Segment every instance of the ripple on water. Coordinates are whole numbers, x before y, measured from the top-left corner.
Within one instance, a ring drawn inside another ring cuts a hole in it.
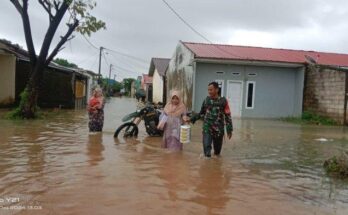
[[[347,209],[348,193],[347,183],[330,179],[324,174],[321,164],[326,157],[337,152],[337,148],[348,147],[343,140],[347,136],[344,131],[337,131],[330,129],[314,130],[310,127],[294,125],[276,121],[262,120],[234,120],[235,126],[233,144],[226,140],[223,146],[222,158],[207,160],[197,158],[202,150],[200,121],[193,128],[193,143],[184,146],[183,153],[170,153],[160,148],[162,139],[147,137],[142,124],[138,139],[113,140],[113,131],[121,123],[120,119],[134,107],[134,101],[130,99],[111,99],[105,108],[105,130],[102,134],[88,135],[87,122],[88,118],[85,112],[64,111],[51,119],[39,122],[26,122],[22,124],[13,124],[1,121],[4,125],[0,135],[0,196],[24,193],[32,199],[40,200],[46,207],[44,214],[48,214],[52,211],[75,214],[88,214],[92,213],[111,214],[116,211],[122,214],[140,211],[145,214],[159,214],[171,212],[178,214],[196,213],[227,214],[266,214],[270,211],[280,214],[334,214],[337,207],[337,214]],[[314,140],[321,137],[334,140],[323,143]],[[323,133],[318,136],[317,132]]]

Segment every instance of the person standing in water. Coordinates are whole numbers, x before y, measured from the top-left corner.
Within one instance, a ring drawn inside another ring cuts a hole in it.
[[[171,100],[168,102],[164,108],[164,112],[168,118],[164,127],[164,134],[163,143],[162,147],[170,149],[170,150],[179,151],[183,149],[183,145],[180,141],[179,133],[180,131],[180,127],[184,122],[189,121],[189,119],[186,115],[187,109],[183,102],[182,101],[180,94],[178,91],[174,90],[171,94]]]
[[[226,124],[227,137],[231,140],[233,128],[231,114],[228,102],[226,98],[219,96],[219,86],[217,82],[212,82],[208,84],[208,92],[209,96],[205,99],[203,103],[199,114],[197,114],[190,119],[192,123],[199,119],[203,119],[203,147],[204,155],[207,159],[211,157],[212,144],[214,149],[214,156],[220,156],[223,141],[225,126]]]
[[[89,100],[87,110],[88,110],[89,118],[89,131],[92,132],[101,132],[103,128],[104,120],[104,112],[103,107],[104,109],[104,99],[103,94],[101,88],[98,87],[93,90],[93,92],[92,96]]]

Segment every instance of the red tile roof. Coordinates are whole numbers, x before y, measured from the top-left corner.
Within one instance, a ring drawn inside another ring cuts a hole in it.
[[[146,84],[151,84],[153,79],[153,78],[146,74],[143,74],[143,82]]]
[[[224,60],[235,60],[258,61],[278,62],[285,63],[291,63],[304,64],[309,61],[306,61],[306,56],[309,56],[316,61],[316,63],[321,65],[338,66],[348,67],[348,54],[344,54],[330,53],[310,51],[296,50],[282,49],[266,48],[245,46],[225,45],[215,44],[209,44],[186,42],[182,42],[185,46],[195,54],[195,58],[221,59]]]

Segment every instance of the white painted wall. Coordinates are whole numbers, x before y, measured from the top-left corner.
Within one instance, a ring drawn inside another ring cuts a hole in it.
[[[0,53],[0,105],[6,105],[14,102],[15,98],[15,75],[16,63],[16,59],[14,56],[10,55],[1,55]]]
[[[154,103],[163,102],[163,79],[159,74],[157,70],[158,69],[155,69],[153,77],[153,101]]]

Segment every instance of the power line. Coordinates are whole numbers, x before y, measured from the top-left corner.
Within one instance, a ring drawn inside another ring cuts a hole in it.
[[[236,57],[242,58],[242,56],[235,54],[229,52],[223,49],[216,45],[210,40],[198,31],[190,24],[177,12],[175,10],[166,0],[162,0],[162,1],[177,17],[188,27],[195,33],[209,43],[214,47],[219,50],[226,53]]]
[[[120,52],[112,49],[106,48],[105,49],[113,52],[126,57],[136,60],[143,63],[148,64],[148,61],[144,59],[139,58],[131,55]]]
[[[92,53],[92,55],[90,55],[87,57],[83,59],[76,63],[77,65],[85,62],[95,56],[96,56],[96,53]]]
[[[109,53],[109,55],[113,57],[116,61],[120,61],[120,63],[123,63],[127,65],[128,66],[140,67],[145,70],[148,70],[148,67],[141,64],[142,65],[138,64],[135,64],[134,62],[127,60],[129,61],[125,60],[127,61],[123,60],[121,60],[114,55],[115,54]]]
[[[115,67],[121,70],[136,74],[136,75],[140,75],[138,72],[127,69],[116,65],[112,65]]]
[[[119,72],[126,72],[133,73],[135,75],[139,76],[140,74],[135,71],[130,70],[113,64],[113,68],[118,68],[119,70]],[[107,65],[110,65],[108,60],[107,59],[106,55],[104,54],[106,53],[103,53],[103,57]],[[125,77],[127,76],[122,76]]]
[[[194,32],[206,41],[210,43],[212,43],[212,42],[199,32],[191,25],[179,14],[178,14],[172,6],[167,2],[165,1],[167,0],[162,0],[167,7],[179,18],[182,22]]]
[[[128,54],[115,50],[104,47],[103,48],[103,49],[108,50],[110,51],[126,57],[130,58],[134,60],[136,60],[142,63],[148,64],[148,61],[144,59],[134,56]],[[88,42],[88,44],[94,48],[99,50],[99,48],[95,45],[84,35],[83,34],[84,39]]]
[[[83,34],[82,34],[84,38],[88,43],[88,44],[94,48],[99,50],[99,48],[89,41],[85,35]]]

